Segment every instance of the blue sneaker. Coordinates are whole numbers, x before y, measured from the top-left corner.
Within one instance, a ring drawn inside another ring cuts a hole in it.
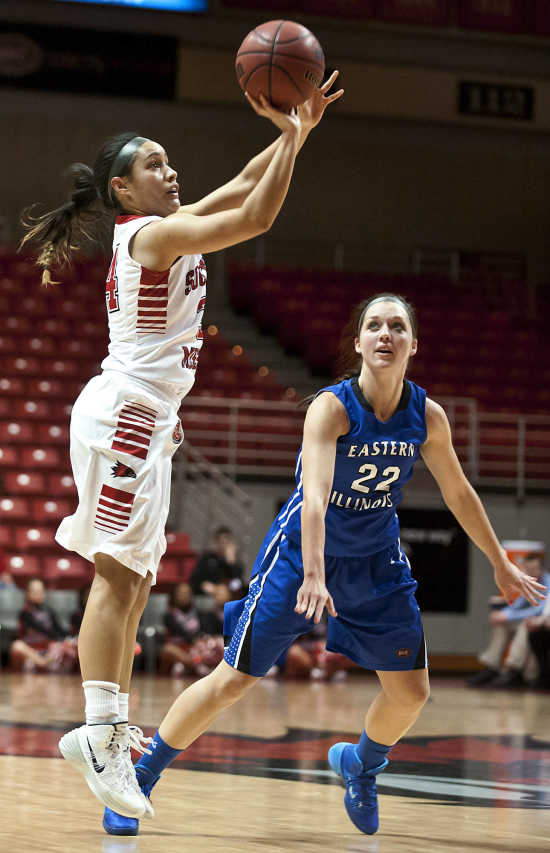
[[[365,772],[363,764],[357,753],[357,748],[355,744],[340,742],[331,747],[328,754],[328,760],[332,770],[343,779],[346,785],[346,791],[344,803],[349,817],[353,824],[363,833],[371,835],[376,833],[379,826],[376,775],[386,768],[389,762],[387,758],[378,766]]]
[[[103,827],[106,832],[111,835],[124,836],[137,836],[139,831],[139,819],[126,817],[119,814],[107,807],[105,807],[103,819]],[[153,787],[155,786],[159,779],[160,775],[156,777],[153,781],[149,781],[144,778],[143,774],[139,772],[139,768],[136,767],[136,776],[141,790],[149,802],[149,798]],[[152,806],[144,816],[148,817],[153,815]]]

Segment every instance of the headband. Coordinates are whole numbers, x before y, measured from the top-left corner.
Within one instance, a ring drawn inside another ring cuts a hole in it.
[[[121,149],[116,157],[110,170],[107,182],[107,193],[112,203],[116,204],[116,199],[111,182],[112,178],[119,175],[126,168],[136,152],[148,139],[138,136],[131,138]]]

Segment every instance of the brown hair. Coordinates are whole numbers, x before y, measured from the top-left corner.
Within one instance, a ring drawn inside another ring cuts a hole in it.
[[[97,250],[104,247],[106,234],[116,212],[122,209],[117,199],[109,191],[109,175],[117,156],[124,146],[137,135],[132,132],[125,132],[109,138],[102,144],[92,168],[82,163],[73,163],[67,170],[71,185],[70,195],[67,201],[58,207],[39,215],[35,215],[36,203],[22,211],[21,221],[27,233],[20,242],[19,251],[29,243],[36,243],[37,251],[36,264],[43,269],[42,285],[56,284],[51,277],[51,268],[69,266],[72,261],[74,252],[86,244]],[[119,176],[130,175],[135,155],[119,171]]]
[[[350,318],[343,331],[339,343],[336,364],[336,371],[337,377],[332,384],[336,384],[352,377],[360,374],[362,358],[355,350],[355,339],[359,337],[363,321],[368,308],[376,301],[394,301],[400,304],[405,308],[411,325],[412,333],[415,339],[418,335],[418,323],[415,308],[404,296],[388,292],[375,294],[354,306]],[[309,405],[317,394],[313,394],[305,397],[299,401],[298,406]]]

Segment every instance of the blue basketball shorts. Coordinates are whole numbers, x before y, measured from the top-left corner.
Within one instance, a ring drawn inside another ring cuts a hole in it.
[[[350,558],[325,556],[325,582],[334,602],[338,618],[329,617],[326,648],[330,651],[344,654],[364,669],[386,671],[401,671],[426,668],[427,660],[421,615],[414,594],[417,584],[411,575],[408,559],[397,542],[373,555]],[[289,540],[275,524],[270,530],[255,561],[247,597],[238,601],[227,602],[224,609],[225,661],[234,668],[253,676],[262,677],[297,638],[313,629],[314,621],[294,612],[298,591],[303,582],[301,546]]]

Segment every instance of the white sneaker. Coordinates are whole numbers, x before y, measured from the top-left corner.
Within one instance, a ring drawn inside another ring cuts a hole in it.
[[[147,809],[146,800],[139,788],[131,760],[129,745],[130,739],[127,723],[88,726],[84,725],[65,734],[59,742],[59,748],[64,758],[70,762],[83,774],[90,789],[102,803],[123,816],[137,818],[142,817]]]

